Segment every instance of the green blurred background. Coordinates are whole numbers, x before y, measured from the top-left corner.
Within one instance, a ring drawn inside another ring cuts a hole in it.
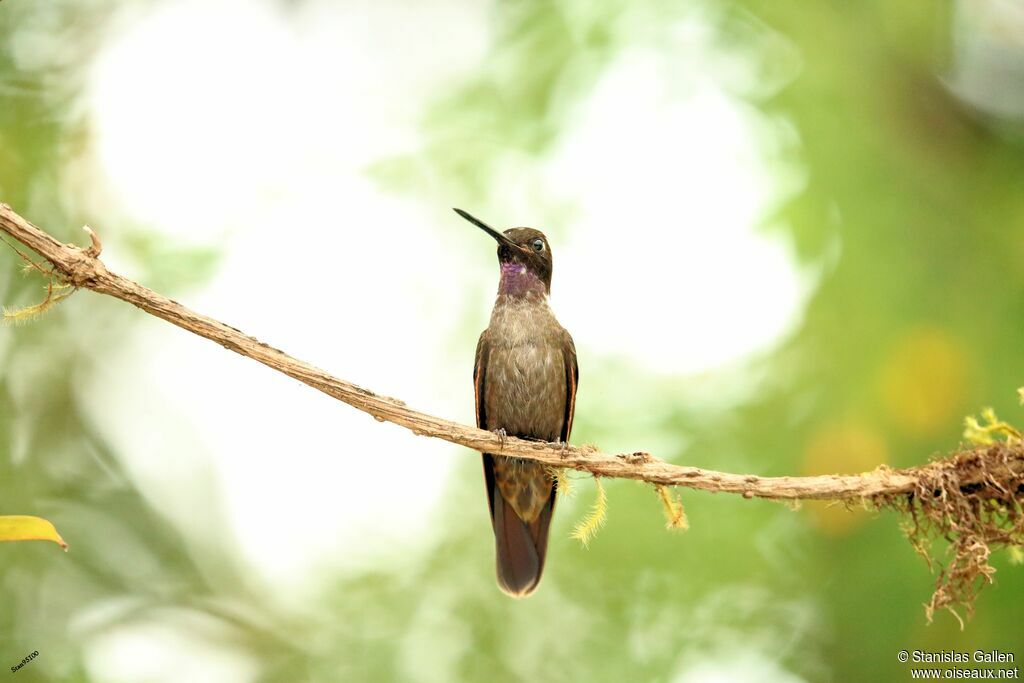
[[[344,377],[455,419],[472,420],[471,353],[496,283],[492,247],[447,211],[458,204],[501,226],[525,223],[545,228],[554,244],[556,309],[580,348],[581,379],[574,442],[653,452],[672,462],[765,475],[852,472],[914,465],[959,445],[963,417],[988,404],[1013,422],[1024,374],[1020,322],[1024,312],[1024,9],[1014,1],[590,3],[466,2],[29,2],[0,2],[0,199],[61,239],[81,243],[83,222],[101,232],[109,266]],[[594,498],[593,482],[582,476],[556,516],[545,580],[530,600],[509,601],[493,585],[492,544],[477,457],[374,422],[113,300],[85,292],[28,325],[0,329],[0,514],[38,514],[53,521],[71,546],[67,555],[45,543],[0,544],[0,666],[13,666],[34,649],[41,655],[15,675],[26,681],[814,681],[909,680],[898,650],[999,649],[1023,657],[1024,572],[996,554],[996,584],[984,590],[965,629],[943,612],[928,626],[923,612],[935,579],[903,538],[897,516],[682,492],[692,529],[669,533],[650,487],[610,480],[608,524],[586,550],[568,536]],[[0,252],[0,302],[12,307],[39,301],[43,285],[5,247]]]

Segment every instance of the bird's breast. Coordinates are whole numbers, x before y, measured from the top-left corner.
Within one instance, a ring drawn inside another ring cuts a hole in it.
[[[510,435],[556,441],[561,435],[567,401],[565,356],[560,344],[561,328],[546,305],[509,306],[503,311],[496,311],[489,328],[491,344],[487,368],[485,401],[489,429],[503,428]]]

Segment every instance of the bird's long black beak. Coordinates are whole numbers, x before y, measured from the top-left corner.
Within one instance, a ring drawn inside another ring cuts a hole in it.
[[[518,251],[524,250],[519,246],[502,233],[494,229],[465,211],[458,208],[453,208],[454,211],[463,218],[481,229],[492,237],[500,244]]]

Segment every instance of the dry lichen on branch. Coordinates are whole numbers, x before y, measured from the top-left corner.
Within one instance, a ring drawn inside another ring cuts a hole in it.
[[[39,265],[15,247],[18,255],[49,280],[47,300],[40,306],[15,311],[14,318],[37,314],[82,287],[126,301],[144,311],[281,372],[383,421],[388,421],[425,436],[442,439],[478,451],[530,459],[560,470],[575,469],[600,477],[635,479],[655,485],[670,528],[686,528],[685,511],[669,486],[739,494],[745,498],[834,500],[881,509],[893,509],[905,516],[907,537],[933,568],[939,564],[935,591],[926,609],[929,620],[936,609],[965,605],[969,613],[978,590],[992,579],[991,552],[1001,546],[1017,550],[1024,543],[1021,498],[1024,493],[1024,448],[1018,431],[985,412],[986,425],[969,421],[966,436],[978,445],[922,466],[898,470],[882,467],[863,474],[798,477],[768,477],[727,473],[665,463],[644,452],[610,455],[591,447],[528,441],[491,433],[410,409],[402,401],[377,394],[337,378],[214,319],[202,315],[109,270],[97,259],[102,248],[97,235],[87,228],[92,244],[87,249],[61,243],[14,212],[10,207],[0,203],[0,229],[41,256],[49,265]],[[600,495],[592,514],[577,527],[578,536],[589,538],[603,521],[606,503]],[[929,548],[936,537],[948,540],[951,559],[945,566],[935,562]]]
[[[1024,494],[1024,477],[1010,465],[1021,460],[1024,449],[1019,440],[1013,443],[1005,442],[961,452],[922,468],[915,491],[908,493],[875,496],[871,502],[881,508],[890,508],[904,514],[903,529],[909,541],[937,575],[933,595],[925,607],[929,621],[936,610],[946,608],[963,623],[955,609],[959,604],[966,608],[968,615],[973,614],[973,604],[979,590],[992,581],[995,570],[989,562],[992,552],[1001,547],[1016,550],[1024,543],[1024,515],[1021,508],[1021,499]],[[936,538],[948,542],[946,563],[938,561],[931,549]]]

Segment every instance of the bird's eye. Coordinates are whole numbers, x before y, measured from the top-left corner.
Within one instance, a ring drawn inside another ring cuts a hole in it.
[[[531,243],[533,248],[535,252],[540,252],[544,251],[545,245],[543,239],[537,238]]]

